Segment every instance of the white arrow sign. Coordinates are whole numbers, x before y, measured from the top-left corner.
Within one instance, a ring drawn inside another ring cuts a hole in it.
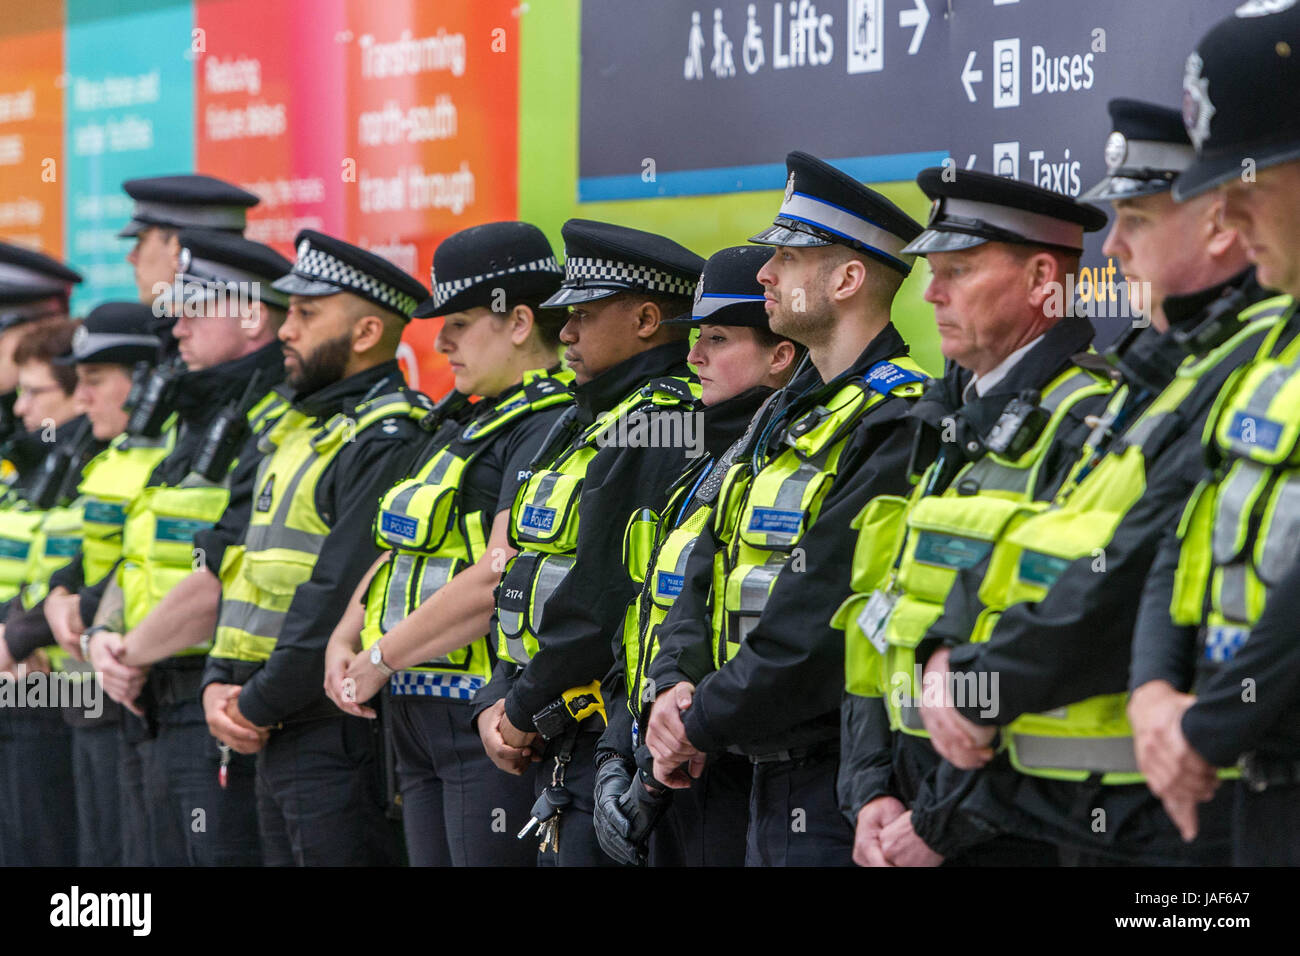
[[[899,26],[905,29],[910,27],[915,28],[908,50],[908,55],[916,55],[919,51],[930,18],[930,14],[925,0],[913,0],[915,8],[910,10],[906,9],[899,11]]]
[[[961,74],[961,81],[970,102],[976,102],[976,96],[972,84],[982,82],[983,78],[982,70],[973,69],[976,52],[971,50]]]

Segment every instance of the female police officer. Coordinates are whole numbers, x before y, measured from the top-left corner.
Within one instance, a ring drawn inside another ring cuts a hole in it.
[[[332,636],[326,658],[326,691],[345,712],[373,717],[373,710],[360,706],[386,684],[409,857],[413,865],[531,864],[536,856],[531,843],[516,840],[514,832],[532,804],[532,780],[499,773],[487,757],[472,724],[470,702],[489,677],[496,658],[485,639],[494,603],[494,590],[510,551],[506,533],[510,505],[546,432],[571,401],[569,375],[558,371],[558,333],[564,317],[551,318],[537,306],[559,288],[561,273],[547,240],[534,225],[501,221],[458,232],[438,246],[433,261],[433,298],[414,314],[444,317],[437,344],[455,373],[455,390],[438,412],[441,420],[409,478],[393,487],[382,500],[376,522],[377,542],[390,550],[372,570]],[[464,400],[472,394],[482,398],[470,408]]]
[[[674,486],[662,515],[643,512],[633,516],[627,530],[629,574],[642,585],[640,593],[628,609],[623,632],[623,655],[615,667],[622,670],[629,707],[608,707],[609,725],[598,749],[596,829],[602,846],[610,856],[631,863],[645,856],[646,826],[656,826],[648,855],[651,865],[742,865],[744,858],[747,809],[752,770],[747,758],[719,754],[692,789],[675,795],[664,819],[655,823],[668,799],[635,781],[635,750],[640,741],[636,725],[642,703],[655,699],[645,672],[657,646],[654,632],[681,589],[684,568],[697,535],[707,521],[728,466],[755,429],[768,398],[789,379],[803,347],[770,331],[758,272],[771,255],[762,245],[724,248],[707,260],[691,314],[673,322],[688,322],[700,332],[687,360],[697,371],[702,391],[704,455],[692,462]]]

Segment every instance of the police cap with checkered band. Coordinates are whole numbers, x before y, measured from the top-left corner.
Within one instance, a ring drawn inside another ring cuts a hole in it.
[[[699,278],[691,312],[669,320],[666,324],[739,326],[770,329],[765,303],[764,288],[757,279],[757,273],[773,254],[765,246],[751,245],[724,248],[709,257]]]
[[[54,258],[26,247],[0,241],[0,331],[23,323],[48,316],[65,315],[73,286],[83,281],[82,276]]]
[[[928,167],[917,176],[917,184],[933,202],[929,222],[924,232],[907,247],[907,251],[920,255],[968,249],[989,242],[1051,247],[1076,252],[1083,250],[1084,233],[1098,231],[1106,225],[1107,215],[1095,206],[1077,202],[1070,197],[1032,184],[979,171],[944,167]]]
[[[787,176],[783,201],[772,225],[749,240],[766,245],[807,247],[840,244],[862,252],[905,275],[910,273],[915,258],[903,248],[923,231],[921,225],[885,197],[830,164],[803,152],[795,151],[786,156]]]
[[[428,297],[428,290],[414,278],[388,261],[364,249],[312,230],[302,230],[295,239],[297,258],[290,272],[273,283],[273,288],[289,295],[323,297],[343,293],[351,293],[403,318],[409,319],[417,305]]]
[[[505,221],[488,223],[456,232],[441,242],[434,251],[431,273],[432,296],[412,313],[417,318],[442,316],[478,307],[497,308],[523,301],[546,300],[559,289],[563,272],[545,235],[535,226],[526,222]]]
[[[614,224],[582,219],[570,219],[561,227],[566,256],[564,278],[559,291],[541,304],[545,308],[559,308],[629,292],[643,292],[659,295],[691,297],[705,260],[683,246],[663,236]]]
[[[1107,176],[1079,198],[1085,201],[1117,200],[1158,194],[1170,190],[1175,178],[1193,162],[1195,153],[1183,124],[1181,112],[1174,109],[1130,99],[1113,99],[1107,103],[1113,129],[1105,144]]]
[[[200,228],[242,233],[246,225],[246,211],[259,203],[259,196],[220,179],[202,174],[185,174],[126,180],[121,188],[135,201],[131,221],[118,233],[119,237],[132,237],[153,226],[177,228]]]
[[[1197,157],[1174,183],[1174,198],[1180,202],[1242,176],[1245,171],[1300,160],[1300,4],[1295,0],[1251,0],[1236,7],[1234,15],[1222,21],[1207,33],[1186,62],[1183,90],[1183,119]]]

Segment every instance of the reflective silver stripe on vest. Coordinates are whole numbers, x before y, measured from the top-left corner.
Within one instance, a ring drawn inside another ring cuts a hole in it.
[[[1074,770],[1098,773],[1139,773],[1132,737],[1122,737],[1093,739],[1065,737],[1054,737],[1014,733],[1011,740],[1019,764],[1026,768],[1049,770]]]
[[[752,567],[746,573],[740,584],[739,631],[738,639],[743,642],[758,622],[768,600],[773,582],[782,569],[783,564],[765,564]]]
[[[1118,446],[1121,451],[1125,448],[1135,446],[1142,447],[1162,422],[1172,414],[1169,410],[1145,416],[1123,435]]]
[[[272,548],[283,548],[315,555],[319,555],[327,536],[286,527],[279,524],[259,524],[251,524],[247,530],[245,544],[246,550],[255,552],[268,550]]]
[[[1217,565],[1226,565],[1238,556],[1238,541],[1244,538],[1240,533],[1245,509],[1252,492],[1267,475],[1267,470],[1262,466],[1241,458],[1233,468],[1228,480],[1220,486],[1212,538],[1212,556]]]
[[[560,472],[556,471],[550,471],[542,476],[537,485],[537,491],[531,503],[535,506],[544,507],[554,487],[560,476]]]
[[[386,634],[406,617],[406,597],[416,561],[418,556],[398,551],[393,555],[386,589],[384,609],[380,624],[381,632]]]
[[[440,483],[454,460],[455,456],[444,449],[437,457],[429,474],[423,479],[426,484],[433,485]]]
[[[528,627],[534,637],[538,631],[545,604],[572,568],[576,559],[574,555],[545,555],[537,572],[533,593],[529,605],[529,618]],[[514,638],[506,636],[507,650],[513,660],[526,663],[532,658],[524,644],[519,614],[511,613],[502,623],[503,634],[512,631],[520,635]]]
[[[1239,561],[1220,567],[1219,592],[1219,611],[1226,618],[1233,621],[1244,622],[1249,620],[1246,594],[1247,582],[1247,566],[1245,562]]]
[[[256,636],[278,639],[288,613],[263,608],[251,602],[223,599],[222,603],[219,623],[220,627],[232,627]]]
[[[1024,495],[1028,494],[1030,480],[1041,460],[1031,460],[1023,467],[1015,467],[998,460],[992,454],[985,454],[957,477],[957,485],[974,481],[979,491],[1004,491]],[[1044,396],[1039,406],[1051,416],[1077,391],[1097,383],[1092,376],[1082,371],[1074,371],[1058,386]]]
[[[1260,553],[1256,573],[1264,584],[1271,587],[1277,584],[1286,570],[1291,567],[1300,551],[1300,475],[1293,474],[1284,479],[1275,491],[1272,515]]]

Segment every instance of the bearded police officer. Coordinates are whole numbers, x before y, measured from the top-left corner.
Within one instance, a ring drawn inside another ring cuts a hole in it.
[[[829,625],[830,611],[847,595],[854,536],[849,522],[875,495],[905,493],[913,428],[907,415],[926,378],[890,320],[891,305],[914,260],[904,249],[922,227],[885,198],[839,170],[805,153],[787,156],[788,184],[774,224],[751,240],[775,247],[756,278],[764,286],[771,329],[807,346],[812,366],[792,381],[724,480],[713,519],[694,545],[681,593],[659,630],[660,650],[649,670],[657,692],[646,730],[656,779],[677,789],[687,786],[709,754],[736,752],[753,762],[746,865],[849,865],[852,833],[835,810],[842,638]]]
[[[503,664],[483,692],[477,726],[489,756],[501,768],[522,773],[534,752],[542,757],[537,779],[538,803],[520,838],[540,838],[541,863],[564,865],[609,865],[593,830],[594,751],[606,711],[599,685],[613,665],[613,650],[634,585],[623,569],[623,533],[628,515],[643,507],[657,511],[690,454],[700,454],[694,406],[700,390],[687,364],[687,330],[663,323],[687,311],[703,259],[668,238],[608,223],[572,219],[564,224],[565,275],[561,288],[542,307],[570,309],[561,335],[567,363],[576,376],[575,407],[561,419],[532,464],[532,474],[517,492],[511,514],[511,544],[519,549],[508,565],[498,589],[494,631]]]
[[[927,230],[907,249],[927,256],[933,276],[925,297],[933,305],[948,370],[917,405],[914,414],[922,423],[913,464],[929,462],[908,502],[890,502],[860,516],[861,533],[853,568],[855,597],[842,608],[836,620],[847,627],[845,753],[840,784],[841,807],[857,822],[856,861],[864,865],[935,865],[947,856],[1031,864],[1055,859],[1050,846],[1007,837],[980,849],[988,833],[944,834],[942,814],[933,823],[910,811],[940,761],[926,738],[920,712],[924,688],[917,672],[934,643],[929,629],[948,607],[960,620],[976,602],[992,546],[1035,501],[1049,500],[1064,480],[1088,434],[1087,416],[1101,412],[1112,384],[1107,369],[1088,348],[1094,329],[1062,300],[1068,276],[1077,270],[1085,232],[1098,230],[1106,221],[1102,211],[1036,186],[975,171],[950,171],[937,167],[922,171],[917,183],[935,202]]]
[[[418,281],[372,253],[309,229],[296,236],[297,259],[291,272],[273,285],[290,296],[290,311],[279,332],[294,404],[264,438],[248,526],[238,542],[225,548],[220,567],[222,593],[214,643],[203,678],[203,702],[210,732],[238,753],[257,753],[258,817],[267,865],[388,864],[397,861],[396,835],[385,817],[380,764],[376,759],[371,721],[341,714],[322,691],[325,645],[355,588],[379,554],[371,532],[379,497],[411,466],[422,420],[433,404],[405,386],[395,356],[406,322],[428,293]]]
[[[1300,286],[1300,7],[1290,5],[1276,13],[1242,12],[1211,29],[1188,60],[1184,88],[1184,118],[1198,158],[1175,182],[1174,197],[1185,202],[1216,188],[1222,196],[1224,225],[1238,230],[1263,286],[1285,294],[1246,311],[1242,317],[1282,311],[1253,361],[1241,370],[1219,402],[1204,434],[1210,470],[1194,494],[1175,533],[1167,536],[1146,584],[1134,647],[1132,714],[1149,731],[1138,738],[1139,765],[1186,838],[1198,832],[1198,804],[1215,792],[1216,768],[1240,767],[1232,822],[1233,862],[1246,865],[1300,864],[1300,739],[1296,689],[1300,678],[1295,623],[1300,612],[1300,563],[1295,559],[1294,446],[1300,412],[1288,403],[1300,341],[1295,302]]]
[[[1254,354],[1267,322],[1239,320],[1241,309],[1263,298],[1235,229],[1221,226],[1222,199],[1209,195],[1175,205],[1169,188],[1195,156],[1178,111],[1130,100],[1110,103],[1114,129],[1105,147],[1110,174],[1084,197],[1111,200],[1117,213],[1103,250],[1118,259],[1140,319],[1110,353],[1123,381],[1088,443],[1082,470],[1045,513],[1031,518],[997,546],[999,571],[980,590],[985,614],[1001,612],[996,624],[966,644],[975,622],[941,619],[930,630],[954,648],[932,654],[927,669],[940,671],[945,660],[957,683],[987,686],[998,675],[999,706],[993,715],[972,699],[950,709],[937,700],[923,702],[922,716],[937,750],[961,768],[985,763],[964,759],[962,737],[980,725],[1001,727],[1010,762],[989,765],[974,784],[959,774],[944,774],[943,783],[964,790],[958,809],[946,810],[951,820],[968,813],[987,828],[1035,835],[1062,846],[1062,862],[1226,863],[1226,788],[1221,795],[1216,827],[1188,848],[1140,779],[1123,707],[1138,599],[1158,543],[1167,528],[1174,526],[1204,466],[1200,438],[1206,415],[1229,374]],[[929,817],[953,796],[936,785],[913,806],[913,819]],[[1106,825],[1095,825],[1101,809]]]
[[[141,767],[141,784],[156,865],[255,865],[260,862],[251,757],[222,754],[210,737],[198,697],[205,653],[211,642],[220,590],[216,574],[225,548],[236,542],[247,523],[257,457],[255,437],[287,410],[287,401],[275,389],[283,377],[283,356],[276,337],[288,298],[270,287],[292,265],[271,248],[231,233],[183,230],[178,233],[180,270],[171,290],[172,333],[186,371],[174,379],[148,433],[175,431],[174,445],[126,509],[122,543],[124,560],[116,579],[123,620],[94,626],[86,645],[111,697],[145,712],[144,725],[128,717]],[[174,427],[155,420],[175,409]],[[192,826],[197,808],[204,810],[204,827]],[[147,410],[154,396],[147,396],[137,410]]]

